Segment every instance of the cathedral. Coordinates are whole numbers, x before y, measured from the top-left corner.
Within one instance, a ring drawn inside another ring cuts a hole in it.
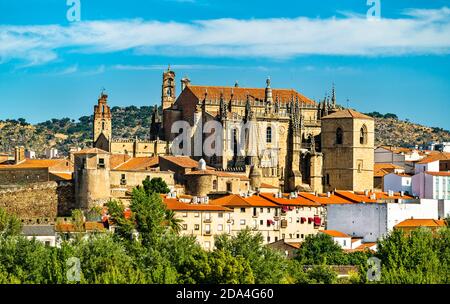
[[[204,159],[208,165],[219,171],[234,172],[246,174],[250,177],[252,188],[256,191],[263,183],[277,187],[282,191],[290,192],[298,190],[321,193],[336,189],[362,191],[373,189],[374,122],[372,118],[352,110],[342,108],[337,104],[334,84],[330,96],[318,103],[292,89],[282,89],[272,88],[270,79],[266,80],[265,88],[241,88],[237,82],[234,86],[207,86],[193,85],[188,78],[181,79],[181,93],[176,96],[176,73],[169,68],[163,73],[161,107],[155,106],[151,119],[150,140],[112,138],[111,112],[107,102],[108,95],[102,93],[94,110],[94,124],[93,137],[94,147],[116,154],[125,154],[135,157],[147,157],[173,154],[173,146],[179,144],[176,140],[179,131],[172,128],[175,122],[186,121],[193,130],[200,129],[200,141],[204,144],[212,133],[203,133],[203,127],[210,122],[218,122],[222,127],[218,137],[221,142],[213,145],[220,147],[222,153],[207,155],[202,152],[194,151],[194,135],[190,134],[192,142],[191,156],[197,160]],[[248,153],[256,147],[260,147],[262,142],[264,149],[255,153]],[[239,127],[250,122],[252,127],[248,129]],[[246,143],[240,149],[238,143],[241,139]],[[248,138],[253,138],[253,145],[248,144]]]

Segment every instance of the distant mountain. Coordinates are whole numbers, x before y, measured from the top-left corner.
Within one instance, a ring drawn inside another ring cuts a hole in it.
[[[68,118],[54,119],[34,125],[29,124],[23,119],[0,121],[0,152],[11,151],[15,146],[22,145],[26,148],[35,151],[40,155],[44,154],[45,147],[54,147],[66,154],[72,146],[87,147],[91,145],[91,139],[93,116],[83,116],[77,121]],[[424,144],[433,141],[450,141],[450,132],[441,128],[428,127],[405,121],[399,120],[395,114],[381,114],[376,112],[366,114],[375,118],[376,126],[376,145],[389,145],[405,147]],[[147,137],[150,129],[150,121],[153,108],[148,106],[140,107],[131,106],[127,107],[115,107],[111,109],[113,117],[113,137],[132,138],[137,137],[142,138]]]

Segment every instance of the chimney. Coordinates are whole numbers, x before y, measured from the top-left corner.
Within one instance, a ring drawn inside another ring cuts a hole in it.
[[[14,157],[15,163],[16,164],[20,163],[21,162],[25,159],[25,148],[22,146],[18,147],[15,147]]]
[[[365,190],[364,193],[365,196],[369,196],[369,190]]]
[[[327,192],[327,197],[330,198],[331,197],[331,193],[329,192]]]

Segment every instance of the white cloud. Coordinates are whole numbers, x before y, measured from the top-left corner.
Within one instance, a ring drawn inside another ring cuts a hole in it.
[[[277,59],[282,59],[305,55],[396,56],[414,54],[450,54],[450,9],[445,7],[437,10],[415,9],[406,10],[403,18],[374,20],[369,20],[359,15],[346,14],[341,18],[316,19],[303,17],[291,19],[252,19],[248,20],[228,19],[200,20],[188,23],[135,20],[78,22],[65,27],[57,25],[39,26],[16,26],[0,25],[0,57],[3,62],[15,59],[24,60],[27,65],[43,64],[56,59],[58,53],[66,51],[86,53],[110,53],[131,50],[140,55],[227,57],[255,57]]]

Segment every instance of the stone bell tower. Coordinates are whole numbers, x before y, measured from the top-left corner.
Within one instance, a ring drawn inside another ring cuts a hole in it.
[[[164,110],[169,108],[172,106],[176,99],[175,82],[175,72],[171,70],[169,65],[167,70],[163,73],[162,96],[162,102],[161,100],[162,110]]]
[[[93,147],[98,148],[107,152],[110,152],[110,145],[112,138],[112,117],[110,108],[107,103],[108,96],[103,90],[98,100],[98,104],[94,108],[93,136]]]

